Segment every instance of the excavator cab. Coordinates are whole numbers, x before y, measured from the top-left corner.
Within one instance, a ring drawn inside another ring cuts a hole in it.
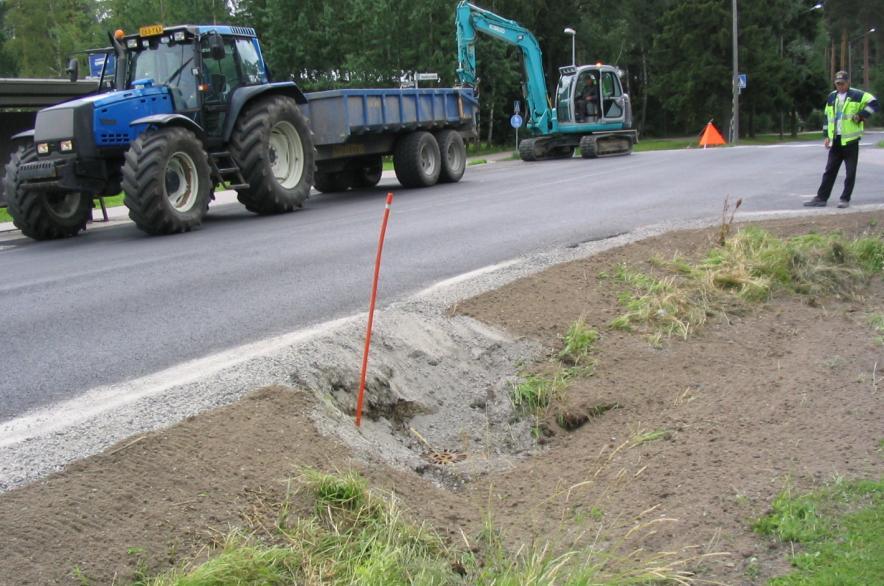
[[[623,91],[618,72],[614,67],[601,65],[578,67],[568,66],[560,68],[560,77],[556,92],[557,120],[560,126],[571,125],[616,125],[628,128],[631,116],[628,97]]]

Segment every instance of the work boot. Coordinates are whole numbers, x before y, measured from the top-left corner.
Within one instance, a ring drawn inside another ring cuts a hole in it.
[[[806,202],[805,201],[803,205],[807,207],[824,207],[827,205],[827,201],[817,197],[814,198]]]
[[[839,208],[848,208],[850,204],[849,200],[845,200],[841,199],[837,206]]]

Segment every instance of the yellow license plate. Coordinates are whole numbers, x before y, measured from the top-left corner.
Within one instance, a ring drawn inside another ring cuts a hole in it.
[[[139,35],[143,37],[153,36],[162,34],[164,31],[163,25],[155,25],[143,26],[139,28]]]

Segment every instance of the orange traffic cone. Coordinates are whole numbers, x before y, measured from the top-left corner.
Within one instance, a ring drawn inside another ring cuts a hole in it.
[[[707,124],[699,140],[699,145],[702,145],[704,149],[708,146],[722,145],[726,144],[726,142],[721,134],[713,124],[711,120]]]

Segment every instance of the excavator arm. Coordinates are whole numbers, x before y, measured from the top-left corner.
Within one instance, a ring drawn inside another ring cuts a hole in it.
[[[518,47],[522,53],[526,80],[528,116],[528,127],[538,134],[548,134],[551,129],[551,111],[547,103],[548,97],[542,62],[542,53],[536,39],[532,33],[513,20],[506,19],[466,1],[462,0],[457,6],[456,17],[459,66],[456,73],[462,86],[475,87],[478,79],[476,71],[475,40],[478,32]]]

